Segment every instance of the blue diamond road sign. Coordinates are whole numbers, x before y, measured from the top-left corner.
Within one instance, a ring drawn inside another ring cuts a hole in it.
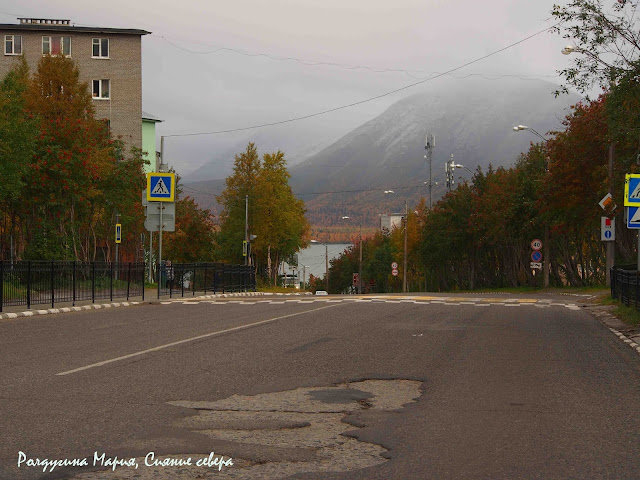
[[[155,202],[174,202],[175,196],[175,174],[171,173],[157,173],[153,172],[151,173],[147,173],[147,200]]]

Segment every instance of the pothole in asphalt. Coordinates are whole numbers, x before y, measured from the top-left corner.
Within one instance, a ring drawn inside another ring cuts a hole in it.
[[[145,466],[144,458],[137,459],[140,466],[136,469],[119,468],[115,471],[87,472],[75,477],[82,480],[107,479],[171,479],[182,480],[198,478],[235,479],[270,479],[283,478],[300,473],[344,472],[375,466],[386,462],[388,450],[377,444],[365,442],[356,438],[358,429],[366,425],[366,420],[357,416],[363,414],[398,411],[421,396],[421,382],[408,380],[365,380],[326,387],[309,387],[250,396],[236,395],[217,401],[178,401],[169,403],[176,406],[198,410],[197,415],[181,419],[176,426],[205,436],[225,446],[214,453],[233,459],[233,465],[222,469],[199,466],[163,467]],[[200,452],[192,454],[163,455],[162,458],[184,459],[190,457],[194,460],[207,456],[211,452]],[[349,415],[349,424],[343,421]]]

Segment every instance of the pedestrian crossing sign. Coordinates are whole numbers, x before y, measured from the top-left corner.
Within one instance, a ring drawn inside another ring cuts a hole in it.
[[[152,172],[147,174],[147,200],[151,202],[174,202],[175,198],[175,173],[160,173]]]
[[[625,177],[625,185],[624,206],[640,206],[640,174],[627,174]]]
[[[629,206],[627,213],[627,228],[634,229],[640,229],[640,206]]]

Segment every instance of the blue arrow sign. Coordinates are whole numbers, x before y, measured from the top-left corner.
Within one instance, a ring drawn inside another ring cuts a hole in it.
[[[157,173],[153,172],[147,174],[147,201],[164,202],[173,202],[175,197],[175,174],[171,173]]]

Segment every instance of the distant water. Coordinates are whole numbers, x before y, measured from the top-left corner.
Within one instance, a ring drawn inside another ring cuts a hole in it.
[[[306,280],[308,281],[310,273],[317,277],[324,277],[326,268],[325,256],[326,256],[325,244],[312,244],[307,248],[298,252],[298,268],[296,268],[296,275],[301,283],[303,266],[306,265]],[[352,244],[346,243],[333,243],[327,244],[328,255],[329,261],[340,256],[347,248],[352,246]],[[285,272],[290,274],[294,271],[289,265],[285,263]]]

